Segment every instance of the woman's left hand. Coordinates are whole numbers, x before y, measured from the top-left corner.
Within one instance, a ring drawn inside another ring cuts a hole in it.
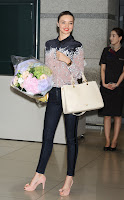
[[[67,65],[70,61],[70,58],[69,58],[65,55],[59,51],[56,51],[56,56],[59,61],[62,61],[66,63]]]

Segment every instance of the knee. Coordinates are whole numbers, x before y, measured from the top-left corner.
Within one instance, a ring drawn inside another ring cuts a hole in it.
[[[43,142],[50,144],[53,143],[53,134],[51,130],[47,128],[45,130],[44,128],[43,135]]]
[[[106,116],[105,115],[104,120],[111,120],[111,116]]]
[[[123,118],[120,116],[116,116],[115,115],[114,120],[121,120]]]

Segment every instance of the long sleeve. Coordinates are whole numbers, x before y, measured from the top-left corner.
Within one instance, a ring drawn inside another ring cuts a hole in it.
[[[52,68],[55,64],[56,66],[56,61],[55,56],[56,58],[55,53],[55,49],[50,48],[52,49],[49,51],[46,50],[46,46],[45,48],[45,63],[48,67]]]
[[[84,53],[82,45],[81,47],[77,47],[75,52],[74,53],[72,60],[72,65],[68,66],[70,67],[67,66],[67,67],[75,79],[80,79],[82,76],[82,72],[84,72],[84,66],[86,66],[86,61],[84,59]]]

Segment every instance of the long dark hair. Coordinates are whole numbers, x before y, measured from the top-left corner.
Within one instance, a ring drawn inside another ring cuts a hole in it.
[[[122,29],[118,27],[115,28],[113,28],[112,31],[115,31],[119,37],[123,36],[122,37],[121,43],[124,38],[124,33]]]

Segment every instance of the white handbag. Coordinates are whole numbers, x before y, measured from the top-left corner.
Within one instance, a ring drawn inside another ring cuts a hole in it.
[[[93,81],[87,82],[87,81],[83,73],[82,75],[82,79],[83,83],[75,85],[76,84],[69,85],[65,85],[62,87],[61,88],[62,104],[63,108],[63,113],[65,114],[76,113],[83,112],[80,114],[84,114],[87,111],[95,110],[104,107],[104,105],[102,97],[100,91],[96,82],[97,81]]]

